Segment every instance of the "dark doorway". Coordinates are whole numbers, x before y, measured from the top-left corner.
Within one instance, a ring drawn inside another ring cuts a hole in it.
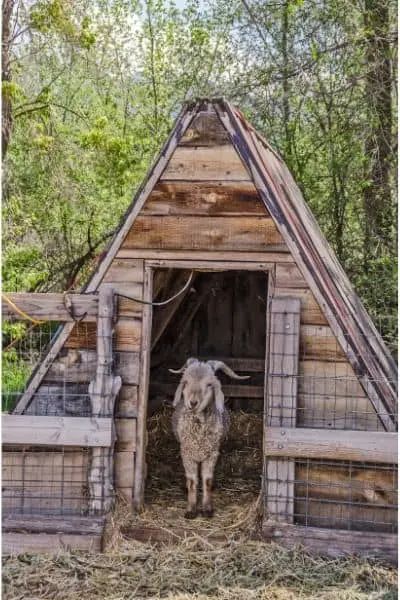
[[[189,356],[204,360],[211,359],[222,360],[238,373],[249,375],[250,379],[243,381],[230,380],[226,375],[217,373],[223,385],[226,404],[231,411],[231,424],[228,437],[223,445],[215,476],[217,514],[229,515],[232,507],[243,506],[254,501],[259,494],[263,464],[262,450],[263,436],[264,383],[266,336],[267,273],[260,271],[226,271],[222,272],[194,272],[190,287],[171,304],[153,309],[152,342],[148,412],[147,474],[145,500],[146,504],[166,506],[183,508],[185,501],[185,480],[179,452],[179,446],[173,435],[171,427],[172,401],[180,376],[169,373],[168,368],[180,368]],[[184,286],[191,272],[180,269],[157,269],[154,274],[154,300],[159,302],[171,297]]]

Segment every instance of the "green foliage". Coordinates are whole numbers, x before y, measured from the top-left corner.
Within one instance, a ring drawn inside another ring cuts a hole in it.
[[[142,179],[169,132],[182,101],[198,96],[222,96],[232,100],[285,158],[318,221],[368,308],[375,314],[396,313],[395,228],[390,226],[384,238],[368,228],[364,195],[372,188],[371,165],[378,152],[366,150],[366,142],[379,133],[380,122],[365,89],[369,71],[374,68],[366,48],[373,35],[373,21],[360,4],[339,0],[326,3],[298,0],[276,3],[253,0],[250,13],[240,0],[187,1],[184,10],[165,0],[146,0],[141,2],[79,0],[70,4],[58,0],[39,0],[17,14],[19,28],[30,32],[10,49],[13,62],[12,83],[4,82],[4,93],[12,100],[14,122],[4,181],[3,235],[4,239],[3,284],[6,290],[62,290],[74,283],[79,288],[124,213]],[[395,214],[394,159],[390,159],[390,189],[385,196]],[[395,43],[391,43],[389,60],[395,77]],[[395,29],[394,3],[390,0],[390,32]],[[383,202],[383,195],[376,192],[376,202]]]

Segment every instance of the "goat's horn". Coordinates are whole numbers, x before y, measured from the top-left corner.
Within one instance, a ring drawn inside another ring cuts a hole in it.
[[[183,373],[186,368],[191,364],[198,361],[196,360],[198,359],[191,357],[190,357],[180,369],[176,370],[172,369],[168,369],[170,373],[178,374]]]
[[[211,367],[213,369],[214,373],[219,370],[221,370],[229,376],[234,379],[247,379],[251,377],[249,376],[242,376],[238,375],[223,362],[221,361],[207,361],[207,362]]]

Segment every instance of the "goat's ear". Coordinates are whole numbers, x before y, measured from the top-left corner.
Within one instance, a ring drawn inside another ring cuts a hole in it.
[[[176,390],[173,402],[173,407],[176,407],[179,403],[182,397],[183,388],[185,384],[185,382],[181,381],[178,386]]]
[[[218,413],[222,414],[224,410],[225,406],[224,401],[224,396],[220,382],[218,380],[213,384],[214,390],[214,396],[216,409]]]

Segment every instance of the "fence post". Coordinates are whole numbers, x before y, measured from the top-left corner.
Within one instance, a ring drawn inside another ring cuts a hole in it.
[[[271,300],[270,309],[270,320],[267,401],[267,425],[290,428],[296,427],[297,399],[297,383],[299,363],[300,319],[300,300],[296,298],[282,298],[278,297]],[[277,459],[268,457],[265,487],[265,506],[268,518],[280,522],[293,523],[294,513],[294,495],[295,461],[287,459]],[[267,444],[266,431],[263,431]]]
[[[95,378],[90,382],[88,391],[91,403],[91,410],[92,416],[113,418],[115,400],[121,387],[122,382],[121,377],[113,375],[113,359],[112,338],[115,306],[113,289],[108,286],[100,287],[99,298],[97,328],[97,364]],[[88,477],[90,498],[89,505],[91,513],[110,510],[113,500],[113,462],[114,440],[110,448],[92,448],[91,460]],[[114,424],[113,422],[113,440],[115,439]]]

